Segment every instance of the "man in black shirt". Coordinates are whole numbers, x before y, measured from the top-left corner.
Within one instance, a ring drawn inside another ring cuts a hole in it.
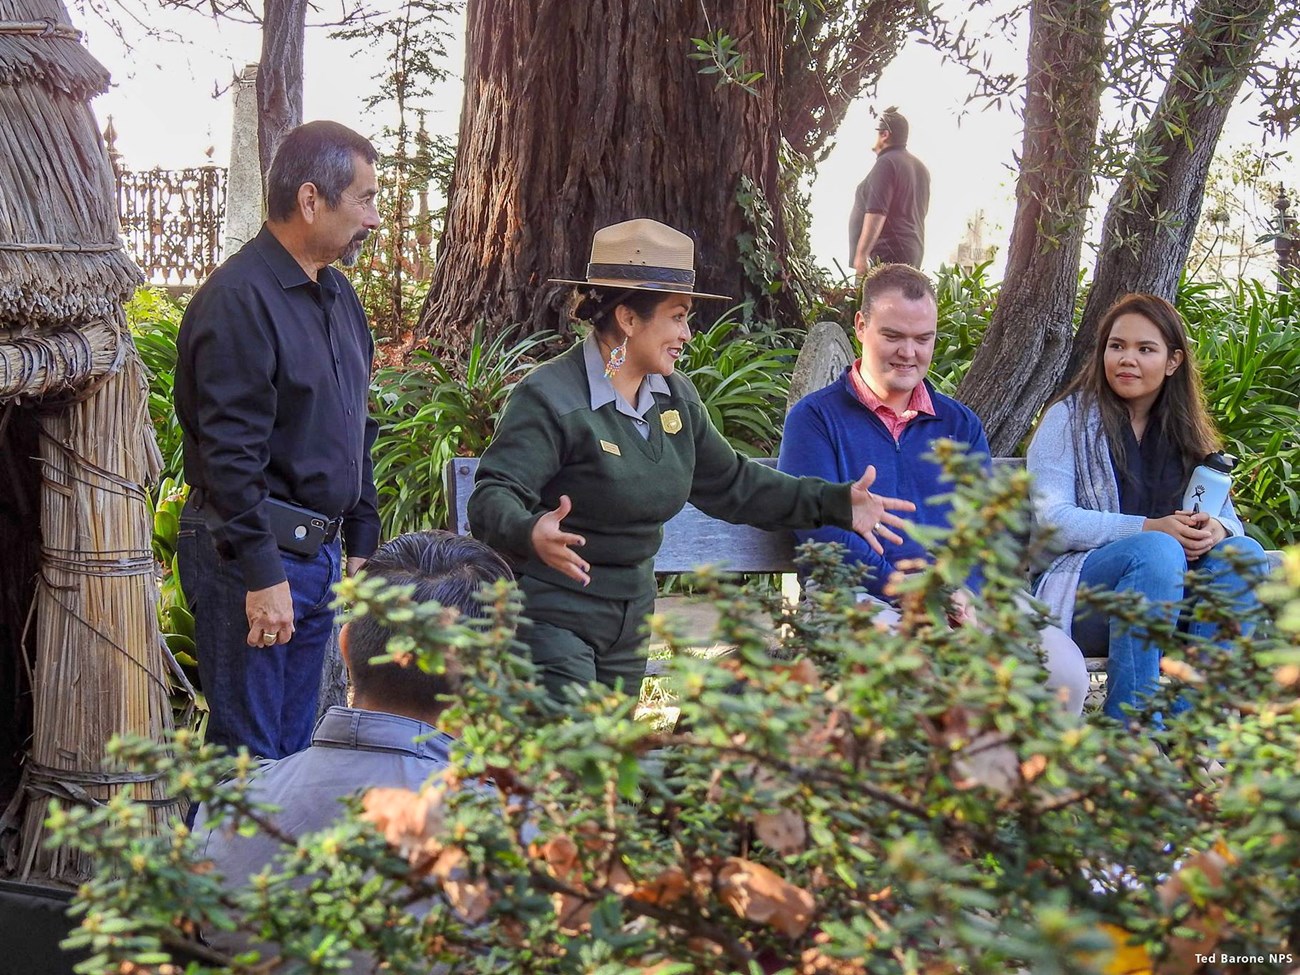
[[[376,152],[365,138],[337,123],[322,121],[302,125],[285,136],[268,173],[268,219],[258,235],[216,270],[189,302],[180,331],[175,390],[191,496],[182,517],[179,550],[180,580],[195,616],[199,671],[210,712],[207,740],[275,759],[308,746],[314,722],[322,664],[333,633],[332,586],[340,577],[343,546],[351,573],[376,549],[380,532],[370,452],[378,428],[366,409],[373,343],[361,304],[345,276],[329,264],[354,264],[367,234],[378,226]]]
[[[903,263],[919,268],[924,251],[924,223],[929,204],[930,178],[927,168],[906,149],[910,124],[893,106],[881,112],[873,151],[879,156],[871,171],[856,190],[849,226],[851,262],[858,276],[864,275],[871,263]]]

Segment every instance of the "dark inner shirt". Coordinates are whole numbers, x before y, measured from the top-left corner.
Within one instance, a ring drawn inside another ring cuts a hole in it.
[[[1121,463],[1112,445],[1111,458],[1116,475],[1122,513],[1152,518],[1165,517],[1180,508],[1188,474],[1182,458],[1174,446],[1163,435],[1162,420],[1154,414],[1150,419],[1140,445],[1127,422],[1123,427],[1125,463]]]

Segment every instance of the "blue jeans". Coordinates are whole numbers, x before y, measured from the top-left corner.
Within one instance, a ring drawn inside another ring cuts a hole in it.
[[[247,642],[246,590],[238,561],[223,558],[202,518],[187,507],[182,515],[178,543],[180,582],[195,618],[198,670],[209,711],[206,740],[233,750],[243,746],[256,756],[280,758],[309,746],[315,721],[323,662],[332,640],[334,613],[330,608],[334,586],[341,577],[341,547],[337,538],[311,558],[280,552],[293,599],[295,632],[289,643],[266,647],[250,647]]]
[[[1161,531],[1144,531],[1093,550],[1083,565],[1079,583],[1095,589],[1141,593],[1150,604],[1149,616],[1154,622],[1175,623],[1176,603],[1184,598],[1184,577],[1189,567],[1185,553],[1178,541]],[[1133,627],[1085,609],[1075,617],[1072,635],[1087,656],[1107,656],[1107,693],[1103,711],[1110,717],[1127,721],[1124,707],[1139,708],[1159,687],[1160,651],[1150,643],[1141,627]],[[1258,606],[1253,585],[1268,572],[1268,560],[1260,545],[1251,538],[1238,536],[1224,539],[1192,568],[1205,575],[1237,615],[1245,616]],[[1217,629],[1215,623],[1190,621],[1186,629],[1195,637],[1214,638]],[[1181,697],[1171,709],[1175,714],[1185,710],[1191,705]],[[1153,725],[1162,727],[1162,716],[1156,712],[1149,716]],[[1242,628],[1248,634],[1254,627],[1248,621]]]

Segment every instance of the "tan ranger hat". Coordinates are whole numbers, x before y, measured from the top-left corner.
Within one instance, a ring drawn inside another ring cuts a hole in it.
[[[730,300],[728,296],[695,291],[694,246],[690,237],[659,222],[642,218],[627,221],[599,229],[594,235],[586,280],[551,279],[552,283],[559,283],[622,289],[675,293],[694,297]]]

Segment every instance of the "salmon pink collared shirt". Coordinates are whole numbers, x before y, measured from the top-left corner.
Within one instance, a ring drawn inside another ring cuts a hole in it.
[[[924,382],[919,382],[912,392],[906,409],[900,413],[883,402],[870,388],[861,376],[861,359],[855,361],[850,369],[850,386],[857,399],[870,411],[880,419],[896,442],[907,424],[921,413],[934,416],[935,412],[931,398]]]

